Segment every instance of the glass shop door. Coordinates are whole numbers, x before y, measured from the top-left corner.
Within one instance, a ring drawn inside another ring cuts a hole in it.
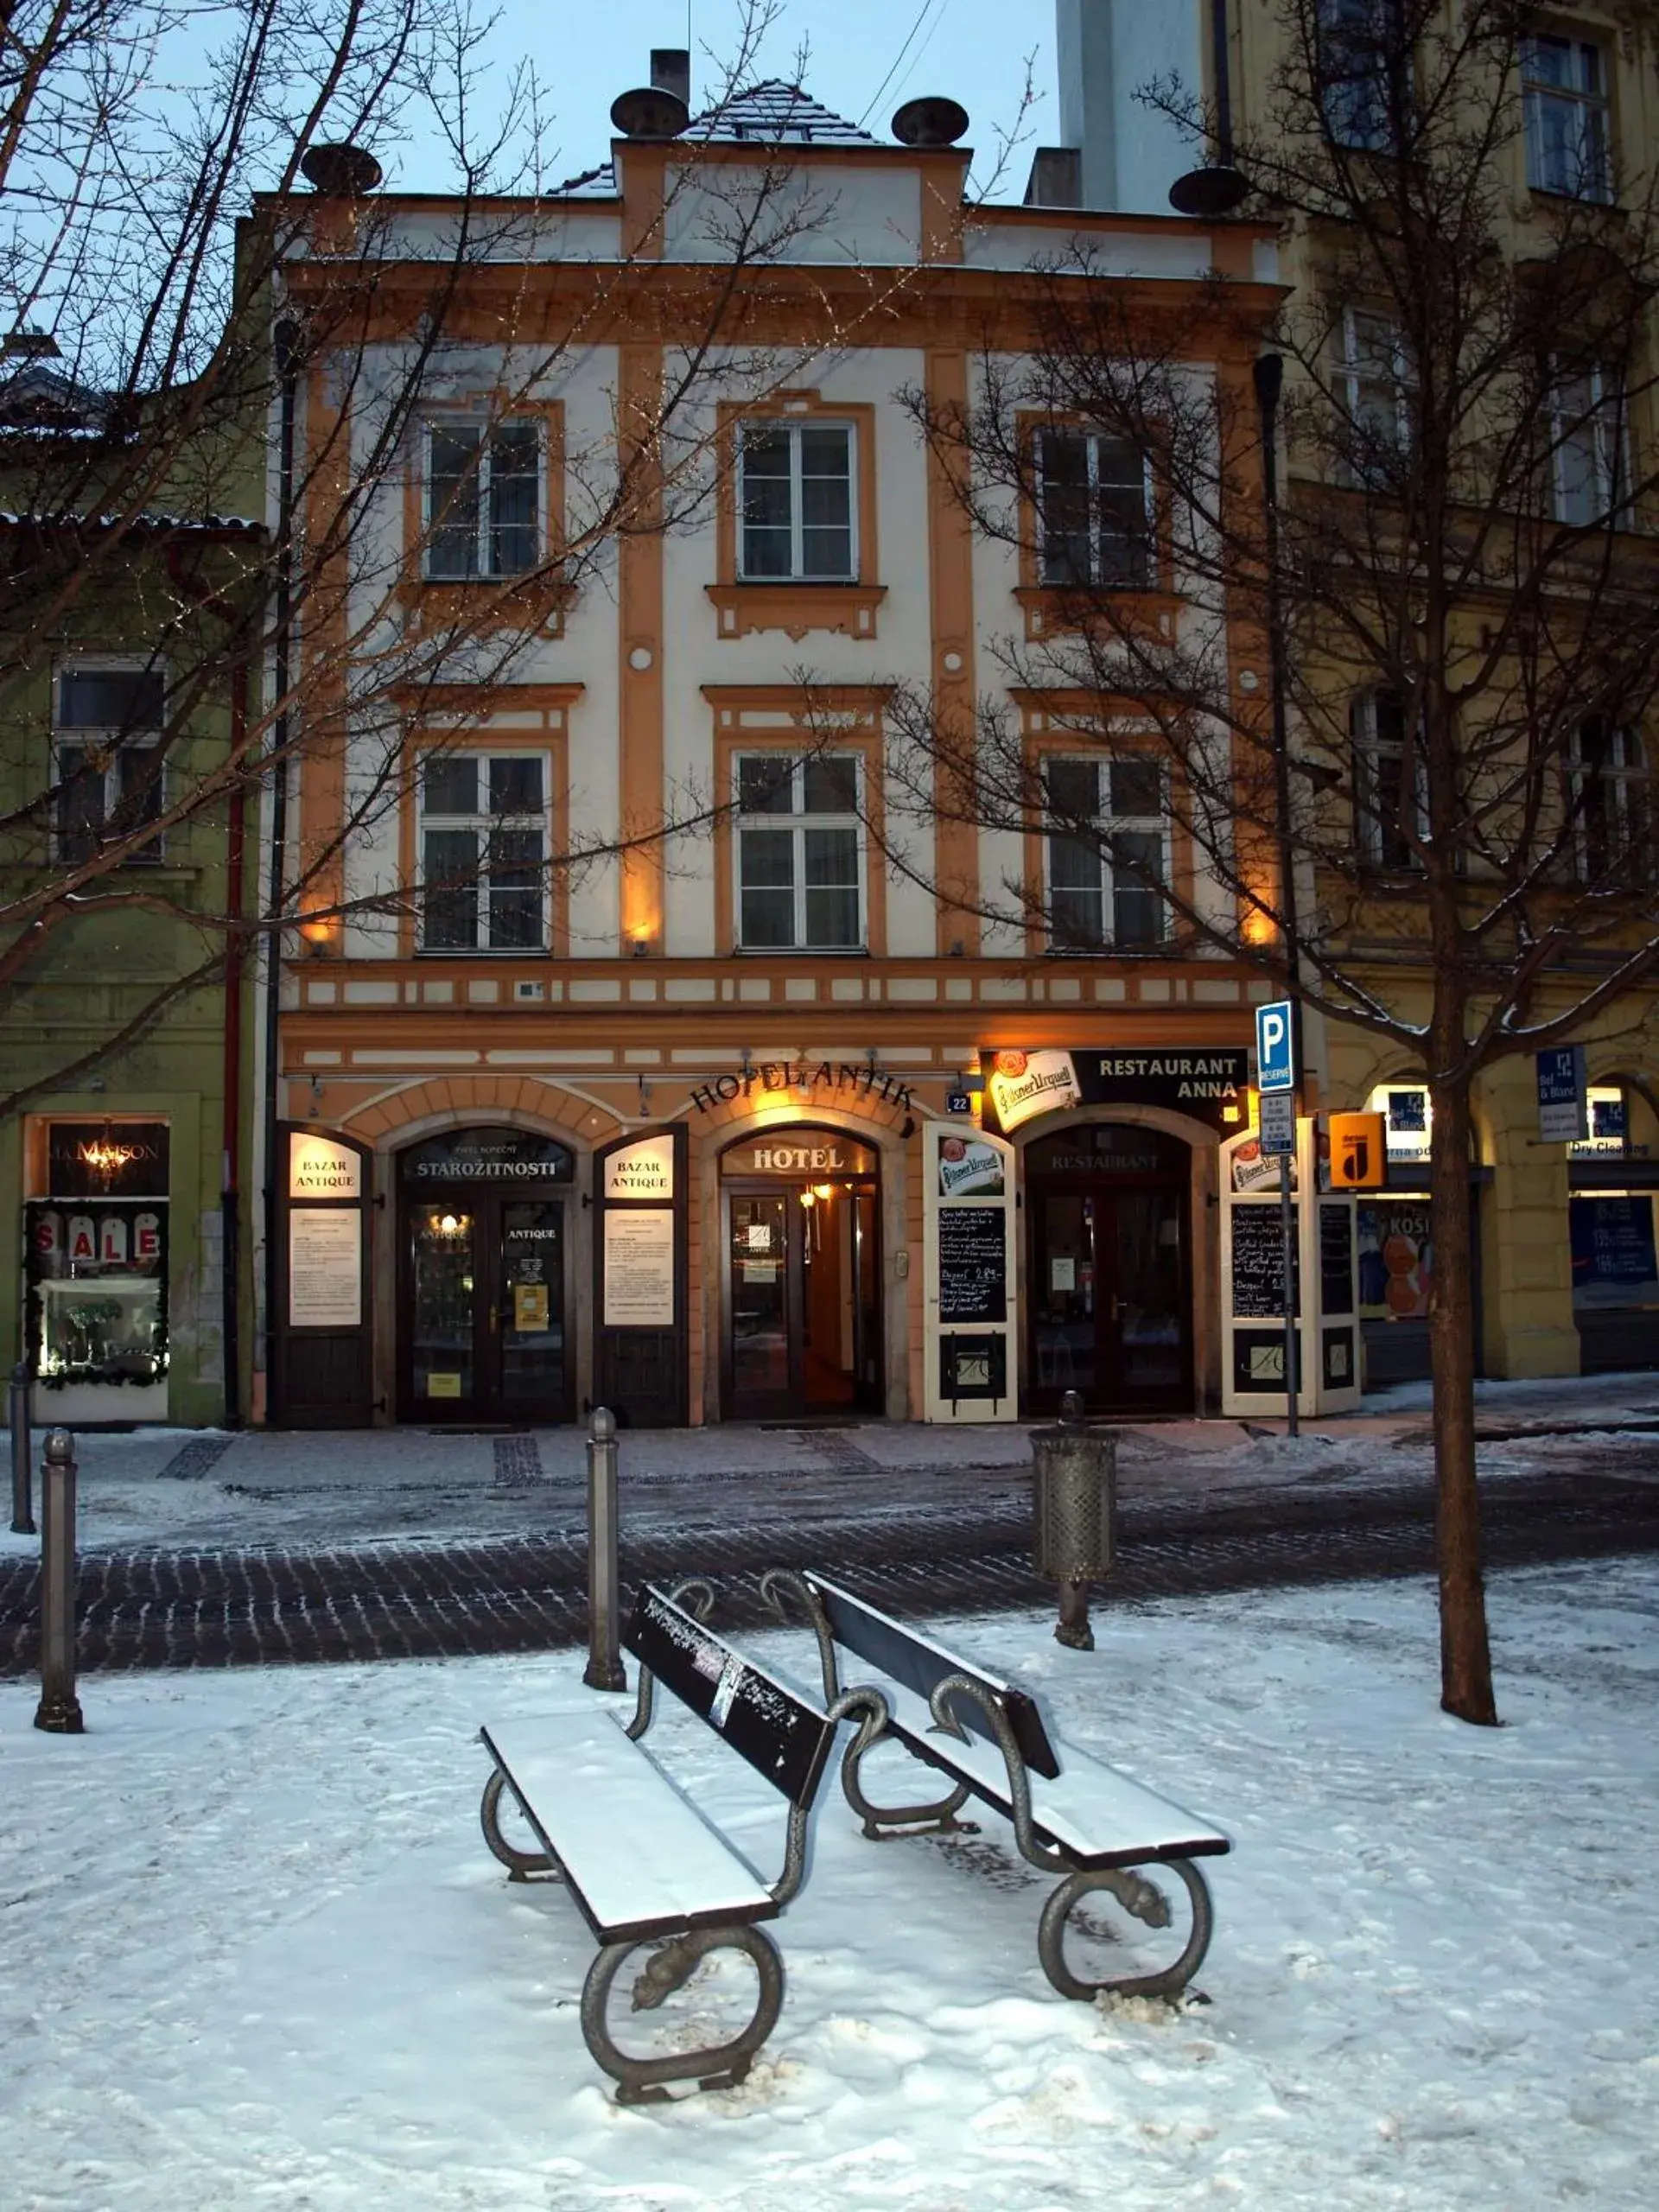
[[[400,1306],[400,1419],[427,1423],[515,1427],[559,1424],[572,1418],[569,1330],[567,1322],[566,1202],[482,1190],[405,1201]]]

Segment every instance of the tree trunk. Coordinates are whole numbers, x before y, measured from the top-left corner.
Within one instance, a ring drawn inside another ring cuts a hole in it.
[[[1479,1501],[1475,1465],[1473,1270],[1469,1166],[1471,1123],[1468,1090],[1463,1084],[1432,1085],[1431,1224],[1433,1293],[1430,1321],[1436,1484],[1436,1544],[1439,1582],[1443,1710],[1476,1725],[1497,1726],[1481,1560]]]

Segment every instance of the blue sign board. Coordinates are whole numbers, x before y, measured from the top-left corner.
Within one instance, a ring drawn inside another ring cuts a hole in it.
[[[1573,1046],[1541,1052],[1535,1057],[1540,1141],[1580,1141],[1587,1136],[1586,1108],[1586,1077],[1584,1047]]]
[[[1259,1006],[1255,1016],[1258,1088],[1264,1093],[1292,1091],[1296,1084],[1294,1002],[1284,1000]]]

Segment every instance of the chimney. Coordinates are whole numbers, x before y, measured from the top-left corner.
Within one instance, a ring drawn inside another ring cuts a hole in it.
[[[650,56],[650,82],[652,88],[671,93],[689,108],[690,102],[690,54],[689,49],[663,48],[652,50]]]
[[[1080,208],[1083,205],[1081,180],[1083,156],[1080,149],[1074,147],[1041,147],[1035,149],[1023,203],[1029,207]]]

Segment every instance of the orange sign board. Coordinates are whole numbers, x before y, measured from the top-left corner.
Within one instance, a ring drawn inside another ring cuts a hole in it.
[[[1332,1113],[1329,1124],[1331,1187],[1340,1190],[1379,1189],[1385,1185],[1387,1171],[1386,1117],[1379,1113]]]

